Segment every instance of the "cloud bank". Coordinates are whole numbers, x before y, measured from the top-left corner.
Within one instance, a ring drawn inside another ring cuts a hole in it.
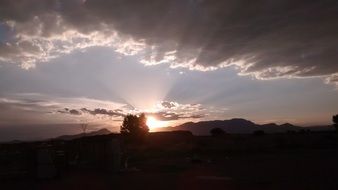
[[[38,123],[49,124],[72,123],[79,123],[88,122],[100,124],[107,124],[119,126],[125,115],[130,114],[137,114],[144,113],[148,116],[152,116],[162,121],[183,121],[188,119],[197,121],[206,117],[209,113],[213,113],[217,109],[204,107],[200,104],[182,104],[172,101],[163,101],[154,106],[154,108],[150,110],[141,110],[128,105],[129,104],[78,97],[58,97],[41,94],[31,93],[20,93],[18,94],[13,94],[9,97],[5,96],[0,96],[0,125],[13,124],[34,124]]]
[[[162,101],[155,106],[155,109],[151,111],[147,110],[140,110],[132,107],[124,106],[114,109],[97,108],[93,109],[87,108],[75,109],[65,108],[57,111],[57,113],[75,115],[83,115],[88,114],[92,116],[105,116],[114,118],[118,118],[123,119],[121,118],[129,114],[139,114],[144,113],[148,116],[152,116],[159,120],[164,121],[175,121],[183,119],[197,119],[204,118],[209,111],[215,111],[213,110],[208,110],[203,108],[201,104],[180,104],[176,102],[170,101]]]
[[[334,0],[301,0],[297,1],[287,0],[262,0],[256,1],[234,0],[220,1],[212,0],[208,1],[200,0],[149,0],[145,1],[135,0],[23,0],[16,1],[6,0],[0,0],[0,27],[6,35],[0,42],[0,62],[7,63],[16,63],[27,69],[61,55],[95,46],[109,47],[124,55],[141,55],[140,62],[146,65],[169,64],[173,68],[182,67],[199,70],[212,70],[225,67],[234,66],[241,75],[251,75],[258,79],[286,78],[299,77],[325,77],[327,82],[337,84],[338,66],[338,36],[338,2]]]

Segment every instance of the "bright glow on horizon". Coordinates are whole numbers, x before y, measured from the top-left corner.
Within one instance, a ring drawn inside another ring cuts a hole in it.
[[[167,125],[165,121],[162,121],[158,120],[154,117],[150,116],[147,117],[147,123],[146,121],[148,128],[149,126],[150,131],[156,130],[158,128],[166,127]]]

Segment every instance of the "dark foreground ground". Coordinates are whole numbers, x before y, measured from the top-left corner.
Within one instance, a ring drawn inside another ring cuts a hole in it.
[[[305,190],[318,189],[338,189],[338,139],[335,133],[318,133],[314,134],[287,134],[256,136],[248,135],[234,135],[222,137],[194,137],[185,141],[171,141],[167,139],[155,138],[150,138],[146,144],[138,146],[128,147],[129,163],[129,170],[113,173],[81,168],[71,168],[63,172],[58,178],[45,180],[27,179],[12,179],[1,182],[1,189],[46,189],[51,190],[62,189],[66,190],[83,189],[93,189],[97,190],[116,189],[205,189],[209,190],[218,189],[240,190],[245,189],[289,189]]]

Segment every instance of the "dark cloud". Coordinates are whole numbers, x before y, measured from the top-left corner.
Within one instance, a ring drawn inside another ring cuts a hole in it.
[[[70,112],[63,110],[58,110],[57,113],[68,114]]]
[[[177,107],[177,103],[173,102],[166,101],[162,101],[161,104],[164,108],[168,108],[171,109],[172,108]]]
[[[205,116],[202,114],[187,113],[183,114],[181,113],[177,113],[166,111],[159,111],[161,112],[150,113],[146,113],[147,116],[153,116],[159,120],[166,121],[170,121],[182,119],[197,119],[202,118]],[[79,110],[85,113],[88,113],[92,115],[96,115],[100,114],[101,115],[105,115],[113,117],[123,117],[129,113],[124,113],[123,111],[119,109],[113,110],[108,110],[99,108],[92,110],[85,108],[81,108],[83,109]],[[68,111],[71,112],[71,111],[72,110]]]
[[[185,113],[180,113],[178,112],[176,113],[172,111],[160,111],[158,112],[144,113],[148,116],[152,116],[158,119],[159,120],[166,121],[170,121],[184,119],[196,119],[203,118],[204,114],[193,113],[196,111],[187,109],[184,111],[188,111]],[[80,110],[74,109],[64,108],[63,110],[59,110],[56,112],[64,114],[80,115],[83,113],[87,113],[95,116],[96,115],[104,115],[112,117],[123,117],[128,114],[128,113],[120,109],[110,110],[99,108],[94,109],[92,110],[87,108],[83,108],[79,109]]]
[[[80,114],[82,113],[77,110],[73,109],[69,111],[70,114],[75,115],[82,115]]]
[[[94,109],[92,110],[87,108],[83,108],[79,109],[80,110],[74,109],[64,108],[63,110],[59,110],[56,112],[64,114],[78,115],[82,115],[82,113],[87,113],[92,115],[96,115],[100,114],[101,115],[105,115],[113,117],[121,117],[125,116],[125,115],[121,109],[111,110],[104,109],[100,108]]]
[[[152,116],[159,120],[164,121],[170,121],[184,119],[197,119],[202,118],[205,116],[201,114],[184,114],[171,112],[161,111],[163,112],[150,113],[146,113],[147,116]]]
[[[325,76],[329,77],[328,81],[337,81],[331,76],[338,72],[338,36],[338,2],[334,0],[273,0],[260,0],[256,1],[238,0],[219,1],[215,0],[149,0],[145,1],[135,0],[32,0],[13,1],[9,0],[0,0],[0,20],[13,28],[13,32],[20,35],[12,42],[0,44],[0,60],[11,62],[19,61],[24,62],[22,66],[28,68],[37,61],[45,61],[60,54],[69,52],[76,48],[83,48],[96,45],[103,46],[111,46],[116,43],[114,36],[118,35],[122,46],[114,46],[115,50],[127,54],[133,54],[142,50],[144,57],[142,62],[146,64],[169,63],[173,67],[187,67],[191,69],[214,69],[220,67],[235,66],[241,74],[249,74],[261,79],[284,77],[302,77]],[[133,43],[125,39],[131,39],[139,43]],[[68,33],[74,30],[78,33]]]
[[[119,109],[113,110],[111,110],[103,109],[99,108],[92,110],[86,108],[82,108],[81,111],[87,113],[91,114],[92,115],[98,115],[96,114],[106,115],[114,117],[122,117],[126,115]]]
[[[75,109],[64,108],[63,110],[59,110],[56,112],[66,114],[76,115],[80,115],[83,114],[79,111]]]

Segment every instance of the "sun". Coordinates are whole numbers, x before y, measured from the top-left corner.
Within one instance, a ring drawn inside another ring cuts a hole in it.
[[[152,130],[158,128],[165,127],[166,125],[164,121],[160,121],[155,118],[156,117],[149,116],[147,117],[147,121],[146,123],[150,130]]]

